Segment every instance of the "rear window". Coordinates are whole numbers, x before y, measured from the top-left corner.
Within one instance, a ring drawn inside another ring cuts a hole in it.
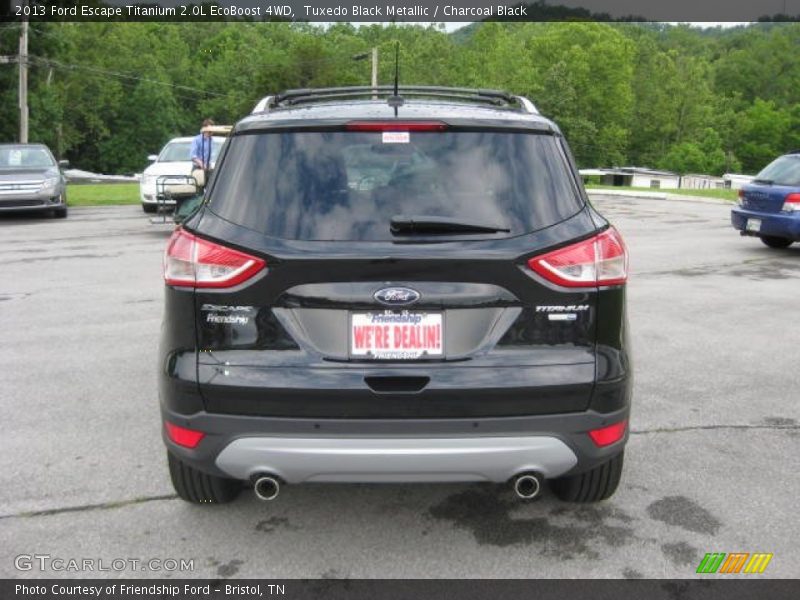
[[[578,212],[583,204],[573,185],[557,139],[549,135],[507,132],[415,132],[387,135],[382,132],[336,132],[295,132],[247,134],[233,137],[216,178],[210,201],[210,209],[225,219],[273,237],[293,240],[366,241],[391,240],[390,221],[394,215],[447,217],[470,223],[504,228],[512,236],[548,227]]]
[[[180,142],[170,142],[161,152],[158,158],[158,162],[187,162],[191,160],[191,155],[192,141],[182,141]],[[212,145],[212,161],[216,160],[216,158],[222,145],[220,141],[214,139]]]
[[[800,186],[800,154],[780,157],[771,163],[757,175],[756,180],[768,181],[775,185],[796,186]]]

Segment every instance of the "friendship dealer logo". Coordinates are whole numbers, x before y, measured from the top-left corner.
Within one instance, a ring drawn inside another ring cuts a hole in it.
[[[705,574],[740,574],[738,573],[750,574],[763,573],[774,555],[771,553],[707,553],[701,561],[697,568],[696,573]]]

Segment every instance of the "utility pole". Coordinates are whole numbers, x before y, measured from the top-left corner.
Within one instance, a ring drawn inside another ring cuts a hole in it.
[[[18,96],[20,115],[20,128],[19,139],[20,143],[28,143],[28,82],[28,28],[29,24],[28,17],[23,16],[19,45],[19,87]],[[26,0],[25,7],[28,4]]]
[[[373,99],[377,99],[378,73],[378,48],[373,46],[372,51],[372,63],[371,80],[371,84],[373,91]]]
[[[355,61],[360,61],[365,60],[371,57],[371,87],[373,94],[372,98],[377,100],[378,74],[378,47],[373,47],[370,53],[362,53],[352,56],[351,59]]]

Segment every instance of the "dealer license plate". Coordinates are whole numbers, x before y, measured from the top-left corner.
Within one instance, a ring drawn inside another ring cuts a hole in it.
[[[444,352],[443,314],[434,312],[383,312],[378,311],[369,313],[352,313],[350,323],[350,356],[359,358],[400,360],[442,357]]]

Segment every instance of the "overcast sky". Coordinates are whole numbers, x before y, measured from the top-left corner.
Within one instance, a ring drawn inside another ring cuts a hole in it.
[[[698,27],[703,28],[720,26],[724,28],[737,26],[740,25],[746,25],[750,22],[694,22],[688,24],[694,27]],[[457,23],[449,22],[444,24],[447,31],[454,31],[470,23]],[[672,25],[676,25],[680,23],[673,22]]]
[[[545,4],[569,7],[580,7],[596,13],[607,13],[613,16],[638,15],[652,21],[670,22],[676,19],[689,19],[712,25],[730,25],[738,23],[715,23],[712,19],[721,17],[740,20],[755,20],[762,16],[783,13],[791,15],[800,15],[800,0],[706,0],[542,0]],[[289,0],[295,10],[296,19],[304,19],[303,5],[312,5],[316,7],[329,7],[339,5],[346,7],[356,4],[365,6],[385,3],[356,0],[318,0],[314,2]],[[490,0],[437,0],[436,4],[460,6],[488,6],[494,3]],[[220,6],[255,7],[264,7],[264,0],[215,0]],[[174,6],[188,4],[191,0],[147,0],[147,3],[165,6]],[[116,5],[132,4],[137,2],[144,3],[145,0],[106,0],[109,4]],[[465,24],[451,22],[446,25],[448,31],[457,29]],[[419,0],[418,4],[434,5],[430,0]],[[513,4],[520,0],[506,0],[503,4]],[[411,6],[412,2],[401,2],[400,5]],[[526,3],[534,0],[521,0]]]
[[[694,27],[706,28],[719,26],[725,28],[749,24],[749,22],[693,22],[688,24]],[[459,29],[470,24],[469,22],[443,22],[446,31],[451,32]],[[375,23],[359,22],[352,22],[353,26],[372,25]],[[425,25],[436,24],[429,22],[416,23],[416,24]],[[318,23],[321,25],[326,26],[332,23]],[[383,25],[388,25],[391,23],[380,23]],[[677,25],[678,23],[674,22],[669,24]]]

